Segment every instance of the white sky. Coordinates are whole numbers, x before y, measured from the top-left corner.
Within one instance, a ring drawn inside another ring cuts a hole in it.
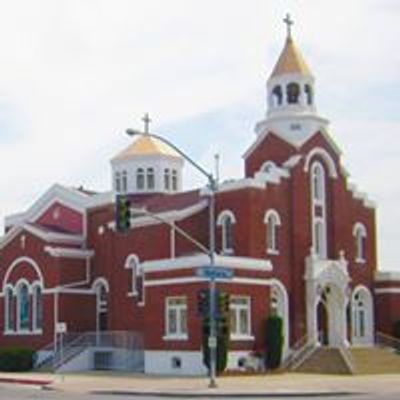
[[[400,185],[396,176],[400,166],[400,54],[397,41],[400,36],[400,2],[396,0],[340,0],[332,1],[310,0],[167,0],[35,0],[0,0],[0,175],[0,217],[25,209],[55,182],[76,186],[82,185],[99,190],[109,190],[109,159],[130,142],[123,132],[129,126],[141,128],[141,115],[148,110],[154,119],[153,130],[168,137],[211,169],[213,153],[221,152],[223,178],[240,177],[243,173],[241,156],[254,139],[253,126],[265,113],[265,82],[283,46],[286,31],[281,19],[289,10],[295,20],[294,36],[317,80],[317,100],[320,113],[332,121],[331,129],[344,154],[343,161],[357,185],[378,203],[379,268],[400,270],[399,254],[400,230]],[[187,167],[186,180],[188,185],[202,184]]]

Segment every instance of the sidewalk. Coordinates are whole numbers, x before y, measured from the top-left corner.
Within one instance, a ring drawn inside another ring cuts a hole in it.
[[[152,395],[158,395],[174,397],[185,396],[237,396],[307,396],[318,395],[332,396],[342,394],[371,393],[379,394],[400,392],[400,375],[375,375],[353,376],[302,374],[293,373],[273,375],[222,377],[217,380],[218,388],[209,390],[207,378],[179,377],[167,377],[111,372],[89,372],[61,375],[57,375],[42,373],[0,373],[0,383],[31,384],[65,392],[88,393]]]

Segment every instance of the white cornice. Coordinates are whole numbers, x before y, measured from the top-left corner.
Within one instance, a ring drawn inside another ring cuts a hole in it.
[[[347,182],[347,190],[351,193],[353,198],[362,201],[363,205],[368,208],[375,209],[376,207],[376,203],[368,198],[367,194],[363,192],[360,192],[355,184],[348,181]]]
[[[84,242],[84,238],[82,235],[64,234],[66,233],[49,232],[36,227],[29,224],[24,224],[17,226],[15,226],[8,231],[0,240],[0,249],[4,248],[8,244],[19,234],[24,231],[26,231],[39,238],[45,241],[45,242],[56,243],[71,244],[80,245]]]
[[[131,218],[131,228],[135,228],[153,225],[163,224],[165,222],[174,222],[182,220],[187,218],[201,211],[206,208],[208,204],[208,200],[202,200],[196,204],[180,210],[172,210],[158,213],[154,213],[154,217],[150,216],[145,216],[141,217]],[[111,221],[106,225],[111,229],[115,229],[115,221]]]
[[[54,184],[51,188],[46,191],[29,209],[25,212],[10,215],[5,217],[5,226],[19,225],[26,222],[33,222],[39,218],[51,205],[57,202],[70,208],[78,212],[83,212],[87,206],[89,200],[91,196],[85,194],[78,190],[68,188],[58,184]]]
[[[69,258],[82,259],[88,259],[93,257],[95,253],[93,250],[79,249],[69,248],[57,247],[45,246],[44,250],[50,255],[53,257]]]
[[[341,155],[341,150],[329,133],[325,126],[330,122],[323,118],[313,115],[298,115],[294,116],[288,115],[289,116],[284,116],[269,118],[258,123],[255,128],[256,132],[259,132],[256,140],[245,152],[242,156],[245,160],[269,134],[273,134],[285,141],[296,149],[299,149],[319,131],[335,152],[336,154]],[[291,118],[298,120],[312,120],[321,125],[308,133],[295,138],[278,131],[272,124],[282,122],[292,119]]]
[[[191,256],[179,257],[172,259],[163,259],[144,262],[140,265],[144,268],[145,272],[154,272],[167,271],[181,269],[190,269],[202,266],[206,266],[210,264],[210,259],[208,255],[202,254]],[[240,257],[216,255],[215,258],[215,265],[222,267],[227,267],[235,269],[243,270],[272,271],[273,267],[270,260],[246,257]]]
[[[376,282],[389,281],[395,281],[400,282],[400,272],[394,271],[377,271],[375,275],[375,280]]]

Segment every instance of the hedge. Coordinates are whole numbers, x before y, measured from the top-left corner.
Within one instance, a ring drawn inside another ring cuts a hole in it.
[[[265,364],[267,369],[275,369],[279,367],[281,363],[282,354],[283,346],[283,321],[281,317],[274,315],[267,318],[266,323],[266,341]]]
[[[35,351],[25,348],[13,347],[15,348],[0,348],[0,371],[16,372],[19,371],[28,371],[32,369],[34,364],[35,356]]]

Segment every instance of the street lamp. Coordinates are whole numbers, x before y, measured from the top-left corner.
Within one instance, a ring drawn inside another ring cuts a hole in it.
[[[129,136],[140,136],[145,135],[156,139],[164,143],[169,146],[179,154],[202,174],[207,178],[209,187],[211,192],[209,198],[209,247],[208,252],[210,260],[210,266],[211,268],[215,267],[215,195],[217,188],[217,183],[212,173],[209,173],[185,153],[172,143],[159,135],[148,132],[148,126],[144,132],[131,129],[127,129],[126,132]],[[210,351],[210,377],[209,388],[217,388],[216,379],[217,334],[216,329],[216,281],[214,275],[210,279],[209,291],[210,289],[210,333],[208,346]]]

